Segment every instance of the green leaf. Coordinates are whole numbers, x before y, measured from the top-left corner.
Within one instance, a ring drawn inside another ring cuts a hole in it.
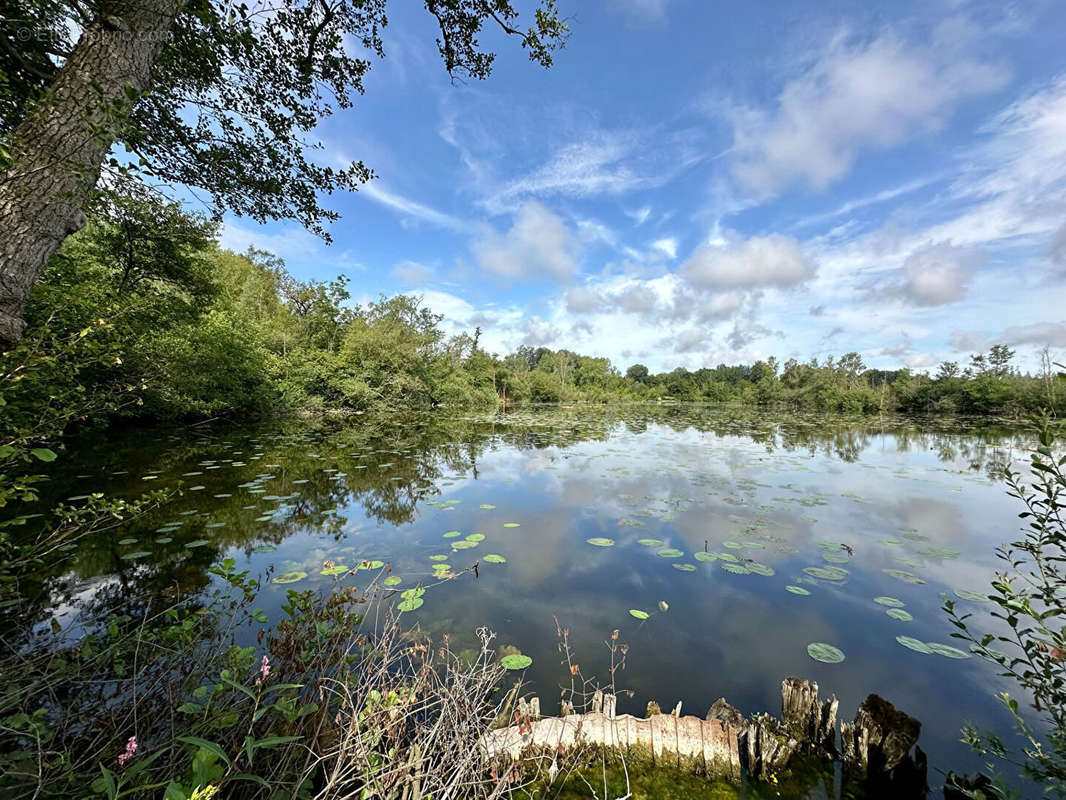
[[[176,737],[178,741],[203,749],[214,755],[221,760],[228,766],[231,764],[230,760],[222,749],[218,744],[198,737],[188,736]]]
[[[38,448],[30,451],[33,456],[39,460],[45,462],[52,462],[56,460],[57,454],[53,451],[47,448]]]
[[[509,654],[501,659],[500,663],[505,669],[512,670],[521,670],[527,668],[532,662],[532,658],[522,654]]]

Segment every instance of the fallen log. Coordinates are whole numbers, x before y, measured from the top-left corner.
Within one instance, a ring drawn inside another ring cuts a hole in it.
[[[575,713],[568,705],[560,717],[541,717],[539,700],[521,702],[518,724],[487,732],[480,743],[489,756],[512,764],[572,754],[583,748],[597,748],[619,754],[629,763],[678,768],[719,779],[740,782],[743,776],[760,781],[776,779],[797,758],[840,759],[847,779],[872,786],[892,786],[897,798],[925,796],[925,756],[916,745],[921,724],[874,694],[862,702],[854,721],[842,723],[842,747],[836,745],[838,701],[835,696],[820,702],[817,683],[790,677],[782,683],[782,719],[761,713],[748,718],[721,698],[712,705],[704,719],[681,715],[679,702],[671,714],[661,713],[657,703],[649,701],[646,718],[616,714],[617,700],[614,694],[595,693],[589,713]]]

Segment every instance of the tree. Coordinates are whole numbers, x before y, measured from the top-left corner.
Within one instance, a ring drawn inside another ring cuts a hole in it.
[[[960,370],[957,362],[948,361],[940,364],[936,377],[936,380],[940,381],[957,378],[960,374]]]
[[[630,366],[626,372],[626,377],[631,380],[642,383],[646,383],[649,375],[649,370],[645,365],[637,363]]]
[[[225,0],[2,0],[5,19],[27,20],[27,30],[42,39],[25,52],[0,32],[0,74],[6,79],[0,94],[0,293],[0,350],[8,349],[21,337],[26,296],[64,238],[80,228],[99,193],[98,183],[110,193],[140,179],[201,189],[212,198],[215,217],[227,211],[262,221],[290,217],[328,239],[324,224],[337,216],[319,204],[319,196],[340,189],[355,189],[374,175],[361,161],[340,170],[316,164],[308,152],[320,146],[306,138],[321,117],[351,105],[372,62],[349,54],[344,42],[352,40],[377,57],[384,57],[381,30],[387,23],[386,0],[293,0],[274,8],[254,8]],[[495,54],[481,51],[477,38],[486,22],[519,39],[533,61],[547,67],[566,36],[566,24],[558,18],[553,0],[540,0],[531,26],[521,31],[511,0],[425,0],[441,31],[437,46],[449,74],[483,79],[490,74]]]
[[[1009,377],[1011,370],[1010,363],[1016,352],[1011,350],[1005,345],[999,344],[995,344],[990,349],[988,356],[989,371],[997,377]]]

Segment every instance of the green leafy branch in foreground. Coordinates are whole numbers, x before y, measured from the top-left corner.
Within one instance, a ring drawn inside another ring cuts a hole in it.
[[[1037,723],[1027,720],[1020,712],[1019,701],[1007,691],[998,695],[1023,742],[1021,758],[1015,755],[1000,735],[979,732],[974,726],[965,727],[962,738],[978,752],[1017,766],[1025,777],[1038,782],[1048,792],[1066,798],[1066,638],[1061,620],[1066,612],[1066,519],[1062,516],[1066,497],[1066,455],[1055,455],[1056,431],[1054,420],[1046,414],[1034,419],[1040,443],[1031,457],[1028,480],[1008,468],[1005,477],[1009,494],[1023,503],[1027,509],[1018,516],[1027,522],[1022,537],[999,547],[996,554],[1008,567],[993,580],[988,598],[997,608],[990,615],[998,621],[996,634],[973,631],[970,613],[960,615],[953,600],[945,600],[944,609],[959,632],[952,635],[971,643],[972,651],[1000,667],[1002,676],[1011,678],[1025,696],[1032,697]],[[1000,777],[987,789],[999,797],[1015,797]]]

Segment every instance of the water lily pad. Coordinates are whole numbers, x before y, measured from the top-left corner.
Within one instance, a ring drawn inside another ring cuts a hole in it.
[[[128,553],[121,555],[122,560],[133,560],[148,557],[152,555],[150,551],[137,551]]]
[[[117,544],[123,546],[134,544],[138,541],[137,538],[125,538],[118,541]]]
[[[603,537],[594,537],[586,540],[589,544],[600,547],[609,547],[615,544],[614,540]]]
[[[210,541],[205,539],[201,539],[188,542],[183,546],[187,549],[193,549],[197,548],[202,547],[210,543]]]
[[[630,615],[639,620],[644,620],[648,619],[650,615],[646,612],[642,610],[636,609],[630,609],[629,612]]]
[[[807,651],[810,657],[815,660],[824,663],[839,663],[845,660],[845,654],[838,648],[828,643],[812,643],[807,646]]]
[[[712,562],[719,559],[718,553],[713,553],[701,551],[693,554],[693,558],[698,561],[706,563]]]
[[[380,569],[384,566],[384,562],[380,560],[364,560],[359,563],[357,568],[361,570],[373,570]]]
[[[448,556],[440,554],[429,555],[429,560],[436,562],[446,561],[448,558]]]
[[[273,583],[278,584],[290,584],[302,580],[307,577],[308,573],[300,570],[295,570],[277,576],[273,579]]]
[[[402,600],[396,607],[402,612],[408,612],[416,610],[424,604],[424,600],[420,597],[413,597]]]
[[[905,606],[905,603],[893,597],[885,596],[881,596],[874,598],[874,602],[887,607],[894,608],[901,608]]]
[[[485,540],[485,535],[478,533],[474,533],[465,537],[466,540],[472,542],[479,542]]]
[[[349,570],[348,566],[341,564],[336,564],[336,565],[325,567],[321,570],[321,575],[334,576],[342,574]]]
[[[512,653],[501,658],[500,663],[505,669],[512,670],[523,670],[532,664],[532,658],[526,655],[519,653]]]
[[[723,546],[730,549],[740,549],[744,546],[740,542],[734,541],[723,541]]]
[[[496,506],[491,504],[481,504],[479,507],[480,509],[491,510],[496,508]]]
[[[971,654],[955,647],[949,645],[931,642],[927,642],[926,645],[932,653],[950,658],[959,659],[966,659],[971,657]]]
[[[443,538],[450,539],[457,538],[463,535],[460,531],[450,531],[444,534],[443,533]]]
[[[988,602],[989,600],[987,593],[984,593],[966,589],[956,589],[954,592],[959,598],[974,602]]]
[[[844,580],[849,573],[844,568],[835,566],[828,566],[824,567],[809,567],[802,570],[807,574],[816,578],[835,581]]]
[[[260,554],[270,553],[276,551],[276,546],[269,544],[264,544],[258,546],[254,548],[252,552]]]
[[[383,579],[383,584],[390,587],[398,585],[402,582],[401,576],[391,575]]]
[[[473,541],[466,540],[454,541],[451,546],[455,550],[463,550],[472,548],[476,547],[478,543]]]
[[[932,654],[932,649],[925,643],[912,637],[904,636],[897,636],[896,641],[903,646],[920,653],[927,654]]]
[[[768,577],[775,575],[775,570],[770,566],[757,562],[751,561],[744,564],[750,573]]]
[[[691,572],[696,570],[695,565],[688,563],[675,563],[671,565],[676,569],[687,572]]]
[[[504,523],[503,527],[508,528],[515,528],[520,526],[520,523],[514,522],[507,522],[509,523]]]
[[[913,620],[913,616],[908,612],[901,608],[889,608],[885,610],[887,615],[895,619],[908,622]]]
[[[665,548],[657,551],[657,556],[664,558],[677,558],[684,555],[683,551],[673,548]]]
[[[803,596],[807,596],[812,595],[810,591],[802,587],[794,585],[786,585],[785,590],[793,594]]]
[[[501,555],[495,554],[488,554],[481,559],[489,563],[506,563],[506,558]]]
[[[727,571],[736,574],[750,574],[746,566],[742,564],[725,561],[720,566]]]
[[[882,568],[882,572],[898,579],[904,582],[914,584],[923,584],[926,582],[911,572],[889,568]]]
[[[637,543],[640,545],[648,547],[660,547],[664,544],[663,540],[655,539],[643,538],[645,539],[639,539]]]
[[[850,559],[847,555],[840,553],[823,553],[822,557],[825,561],[836,564],[843,564],[848,563]]]
[[[416,587],[403,591],[400,596],[404,599],[412,599],[422,597],[425,593],[425,589],[421,587]]]
[[[174,538],[167,536],[157,537],[154,541],[159,544],[167,544],[172,542]]]

